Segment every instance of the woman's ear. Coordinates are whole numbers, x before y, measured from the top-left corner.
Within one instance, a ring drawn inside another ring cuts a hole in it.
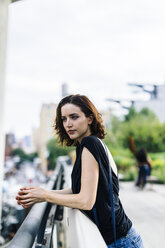
[[[93,115],[90,115],[88,118],[88,123],[89,125],[92,124],[93,120]]]

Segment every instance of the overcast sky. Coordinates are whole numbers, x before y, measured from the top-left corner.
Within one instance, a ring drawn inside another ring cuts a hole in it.
[[[88,95],[94,102],[98,108],[106,108],[111,104],[104,100],[109,97],[118,98],[125,98],[132,97],[131,92],[131,88],[127,86],[127,82],[150,83],[163,83],[165,75],[165,4],[164,0],[90,0],[62,0],[58,1],[50,0],[23,0],[10,5],[9,10],[8,36],[7,55],[6,82],[5,115],[5,131],[14,131],[19,137],[30,133],[32,128],[39,126],[39,116],[42,103],[59,102],[61,95],[61,84],[64,82],[68,83],[69,89],[69,93],[78,93]]]

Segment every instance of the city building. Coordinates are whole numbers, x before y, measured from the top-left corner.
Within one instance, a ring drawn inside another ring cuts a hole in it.
[[[18,143],[18,147],[20,147],[24,152],[28,154],[32,152],[32,142],[31,138],[32,140],[31,136],[27,135],[23,137]]]
[[[63,83],[62,86],[62,98],[68,95],[69,95],[68,90],[68,84],[67,83]]]
[[[32,131],[32,145],[31,143],[32,147],[32,152],[34,152],[39,151],[40,145],[40,128],[38,127],[39,128],[34,128]]]
[[[103,123],[105,127],[106,129],[107,127],[107,129],[111,127],[112,113],[111,109],[108,109],[99,111],[101,114],[101,118],[102,116]]]
[[[13,133],[9,133],[5,135],[5,162],[7,158],[8,157],[12,156],[12,154],[14,147],[16,143],[15,136]]]
[[[39,145],[38,143],[39,151],[39,155],[41,162],[41,169],[45,174],[47,171],[47,158],[48,154],[47,149],[47,144],[50,139],[54,137],[54,133],[53,128],[54,120],[56,115],[56,111],[57,105],[53,103],[49,103],[51,104],[43,104],[41,109],[40,118],[39,137]]]
[[[157,116],[161,123],[165,121],[165,113],[164,109],[165,103],[165,84],[161,85],[157,85],[156,88],[156,92],[155,90],[153,91],[157,93],[153,95],[151,91],[151,96],[149,100],[147,101],[136,101],[134,102],[134,106],[137,111],[139,111],[143,108],[146,107],[152,110]]]

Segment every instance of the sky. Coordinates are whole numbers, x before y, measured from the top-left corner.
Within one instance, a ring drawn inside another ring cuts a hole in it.
[[[113,104],[105,100],[108,98],[125,99],[129,98],[146,99],[144,94],[133,95],[131,92],[132,88],[128,86],[128,82],[146,83],[156,83],[160,84],[164,83],[165,75],[165,14],[164,16],[165,2],[162,0],[104,0],[100,1],[96,0],[62,0],[58,1],[50,0],[23,0],[9,5],[8,35],[6,73],[5,114],[5,132],[14,132],[19,137],[30,134],[32,129],[39,126],[39,118],[41,107],[43,103],[58,103],[61,97],[61,86],[64,82],[68,84],[69,94],[85,94],[93,101],[98,109],[110,108]]]

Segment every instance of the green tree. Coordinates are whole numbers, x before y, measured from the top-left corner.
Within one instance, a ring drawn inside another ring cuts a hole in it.
[[[137,115],[137,113],[134,107],[132,106],[129,110],[128,114],[125,115],[124,120],[127,122],[136,117]]]
[[[129,138],[130,136],[134,139],[135,143],[137,149],[143,146],[144,147],[149,151],[152,152],[156,152],[161,150],[162,144],[162,139],[160,135],[161,124],[159,122],[155,114],[150,110],[146,108],[144,108],[139,112],[132,112],[134,113],[127,116],[131,116],[131,118],[127,118],[127,122],[126,120],[122,122],[120,127],[121,129],[120,133],[118,133],[118,139],[120,140],[124,147],[128,147],[129,145]],[[130,110],[131,114],[132,110]]]
[[[73,150],[73,148],[72,147],[68,147],[60,146],[58,143],[57,139],[53,138],[55,139],[52,139],[48,142],[47,147],[49,156],[48,154],[48,169],[50,170],[54,170],[56,162],[56,159],[60,156],[64,155],[68,155],[71,150]]]
[[[23,161],[31,161],[32,162],[36,156],[37,157],[38,157],[38,153],[36,152],[28,154],[24,152],[21,148],[17,148],[13,150],[12,155],[15,156],[19,156],[22,162]]]

